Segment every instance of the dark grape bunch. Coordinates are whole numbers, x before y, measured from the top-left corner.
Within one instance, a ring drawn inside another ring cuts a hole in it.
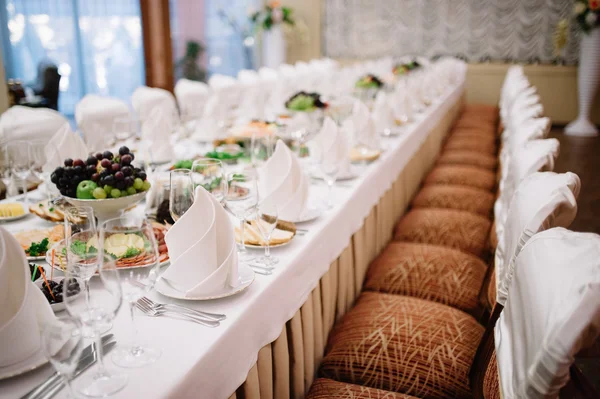
[[[64,161],[64,167],[57,167],[51,175],[51,180],[58,188],[62,195],[80,199],[94,199],[117,198],[146,191],[151,187],[144,170],[133,166],[134,155],[128,147],[124,146],[119,149],[119,154],[115,156],[111,151],[106,151],[89,156],[85,162],[80,159],[73,160],[69,158]]]
[[[53,281],[49,281],[47,286],[44,282],[41,288],[42,292],[50,304],[62,303],[64,299],[64,284],[68,280],[64,279],[59,282]],[[78,282],[75,280],[71,280],[67,285],[67,292],[69,296],[73,296],[80,292],[81,289]],[[49,284],[50,290],[48,287]],[[51,289],[52,295],[50,292]]]

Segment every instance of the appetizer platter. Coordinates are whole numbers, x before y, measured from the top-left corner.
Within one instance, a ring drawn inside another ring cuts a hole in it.
[[[0,222],[9,222],[13,221],[18,220],[27,216],[28,213],[21,203],[2,203],[0,206]]]
[[[43,260],[49,248],[64,238],[64,225],[57,225],[49,229],[38,229],[18,232],[14,234],[15,237],[25,252],[29,261],[36,260]]]
[[[296,228],[294,223],[286,221],[278,221],[276,226],[271,235],[269,242],[270,248],[280,247],[289,244],[296,234]],[[252,248],[265,248],[266,244],[258,225],[259,221],[255,220],[246,222],[244,230],[244,242],[247,247]],[[235,229],[235,239],[238,244],[241,242],[241,231],[238,226]]]

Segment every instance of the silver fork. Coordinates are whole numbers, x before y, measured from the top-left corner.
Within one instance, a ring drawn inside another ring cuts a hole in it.
[[[213,321],[196,317],[191,315],[168,310],[164,309],[158,310],[150,307],[140,302],[136,302],[136,307],[140,310],[145,314],[151,317],[157,317],[167,315],[175,316],[175,318],[180,318],[184,320],[191,321],[212,328],[217,327],[221,324],[217,321]]]
[[[226,315],[207,312],[202,311],[189,308],[181,305],[175,304],[163,304],[152,301],[150,298],[144,296],[137,301],[144,303],[150,307],[154,309],[159,310],[163,309],[168,310],[184,312],[188,313],[192,315],[200,317],[204,319],[215,321],[221,321],[226,319]]]

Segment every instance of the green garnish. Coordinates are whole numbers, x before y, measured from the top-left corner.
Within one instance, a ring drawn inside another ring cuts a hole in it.
[[[236,154],[232,154],[225,152],[212,151],[205,154],[205,157],[210,158],[212,158],[222,160],[233,160],[241,158],[243,156],[243,152],[240,152]]]
[[[142,251],[138,249],[133,247],[128,247],[123,257],[124,258],[128,258],[133,257],[139,255]]]
[[[49,212],[54,212],[55,209],[52,207],[53,208],[49,208]]]
[[[173,169],[191,169],[193,164],[193,160],[180,160],[175,163],[173,167],[175,168]]]
[[[27,251],[26,251],[29,256],[40,256],[45,255],[45,254],[48,250],[49,240],[48,238],[44,238],[41,242],[37,243],[33,242]]]
[[[86,247],[86,243],[82,241],[76,240],[75,240],[70,244],[70,249],[72,253],[78,256],[82,256],[86,255],[87,252]]]
[[[39,207],[43,207],[44,206],[42,202],[41,204],[40,202]]]

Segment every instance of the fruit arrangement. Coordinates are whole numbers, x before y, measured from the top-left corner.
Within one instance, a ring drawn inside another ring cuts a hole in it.
[[[384,84],[382,80],[375,76],[371,74],[368,74],[358,79],[355,85],[356,88],[364,89],[377,88],[381,88]]]
[[[114,155],[111,151],[90,155],[86,161],[79,159],[66,159],[63,166],[56,168],[51,175],[51,180],[57,187],[62,195],[73,198],[82,199],[95,199],[118,198],[149,190],[151,185],[144,170],[133,166],[134,154],[124,145],[119,150],[118,155]]]
[[[50,304],[62,303],[64,299],[64,290],[65,284],[67,287],[67,292],[69,296],[73,296],[77,294],[82,290],[79,284],[76,280],[71,280],[68,284],[66,279],[64,279],[59,282],[51,280],[46,283],[42,284],[41,288],[42,292]]]
[[[327,108],[328,104],[322,101],[318,93],[309,93],[301,91],[294,95],[285,103],[285,107],[290,110],[294,111],[311,112],[318,108]]]

